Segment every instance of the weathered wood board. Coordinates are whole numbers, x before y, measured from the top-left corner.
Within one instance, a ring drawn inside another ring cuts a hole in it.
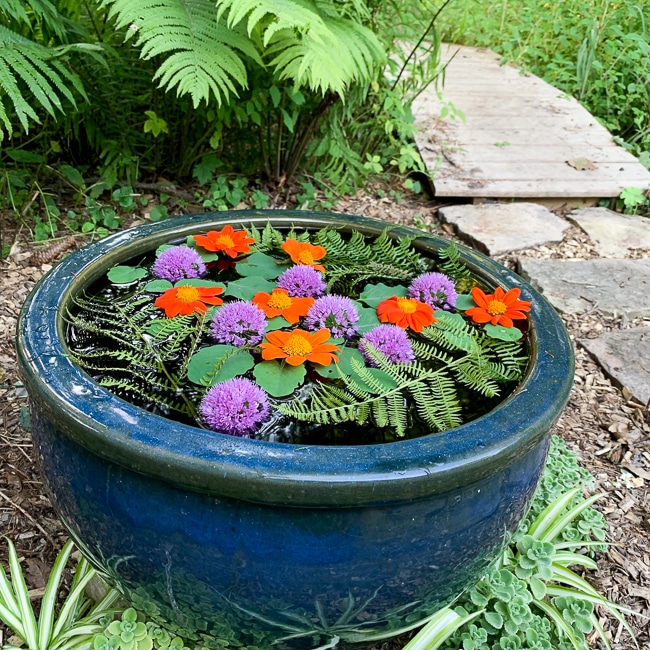
[[[512,65],[501,65],[501,56],[488,50],[447,44],[442,47],[442,64],[447,63],[441,97],[434,87],[421,94],[413,107],[418,132],[416,142],[427,168],[433,173],[435,192],[438,197],[499,198],[517,199],[524,198],[609,198],[618,196],[623,188],[632,186],[649,189],[650,174],[634,156],[615,143],[610,133],[578,102],[532,74],[522,72]],[[440,117],[443,104],[451,103],[464,114],[465,120]]]

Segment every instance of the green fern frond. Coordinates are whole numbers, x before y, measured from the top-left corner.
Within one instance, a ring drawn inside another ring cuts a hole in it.
[[[268,221],[261,232],[251,223],[249,230],[250,236],[256,241],[251,247],[251,252],[268,252],[280,247],[284,240],[284,235],[278,230],[273,227]]]
[[[219,0],[219,16],[227,14],[227,25],[234,27],[246,20],[249,36],[256,30],[262,34],[262,40],[278,78],[291,80],[298,86],[306,85],[312,90],[324,93],[331,91],[343,97],[346,89],[353,81],[370,79],[371,71],[383,63],[385,56],[382,46],[372,31],[364,26],[357,20],[344,17],[335,5],[324,2],[317,3],[306,0]]]
[[[0,90],[5,94],[13,108],[17,118],[24,130],[28,132],[30,120],[39,123],[40,119],[33,106],[25,96],[25,91],[20,87],[21,83],[25,85],[31,97],[46,111],[53,116],[64,112],[61,96],[77,107],[69,85],[83,94],[83,89],[79,78],[68,70],[58,59],[67,48],[44,47],[23,37],[0,24]],[[5,129],[10,134],[13,129],[5,108],[1,107],[0,118],[5,128],[0,130],[0,141],[3,137]]]
[[[463,281],[471,281],[471,274],[461,259],[459,250],[455,242],[450,242],[447,247],[438,251],[438,255],[441,261],[441,271],[451,277],[457,283]]]
[[[165,90],[176,89],[177,95],[190,95],[195,107],[214,96],[219,105],[237,93],[238,88],[247,88],[247,74],[242,55],[262,66],[263,64],[252,41],[238,29],[230,28],[219,22],[216,4],[208,0],[103,0],[102,6],[109,8],[109,15],[115,17],[117,28],[128,28],[127,38],[134,37],[136,45],[141,46],[141,58],[146,60],[158,57],[165,58],[153,76]]]

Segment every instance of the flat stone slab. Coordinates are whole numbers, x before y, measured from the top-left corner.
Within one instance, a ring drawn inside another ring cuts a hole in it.
[[[622,260],[601,259],[587,260],[541,260],[530,258],[519,258],[520,274],[542,293],[557,310],[563,313],[574,314],[595,309],[608,316],[618,316],[625,315],[629,318],[650,316],[650,259]]]
[[[594,339],[579,339],[578,341],[595,359],[611,379],[621,387],[627,387],[631,392],[634,398],[644,405],[648,405],[650,401],[650,327],[621,330],[606,333]]]
[[[573,211],[566,217],[572,222],[583,230],[595,243],[599,254],[604,257],[626,257],[631,251],[641,249],[650,249],[650,219],[631,215],[623,215],[604,208],[593,207]]]
[[[466,239],[477,249],[489,255],[499,255],[514,251],[562,241],[564,232],[571,224],[557,216],[540,204],[523,203],[489,203],[477,205],[460,205],[441,208],[440,215],[443,220],[453,225],[460,236]]]

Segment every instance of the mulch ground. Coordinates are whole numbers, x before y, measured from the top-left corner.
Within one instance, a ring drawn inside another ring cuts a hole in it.
[[[609,550],[598,557],[599,572],[586,574],[589,581],[609,599],[627,606],[645,616],[628,617],[641,648],[650,647],[650,546],[650,417],[647,407],[634,403],[626,391],[613,386],[585,351],[578,347],[576,354],[577,366],[573,392],[555,431],[579,456],[581,463],[595,478],[595,491],[605,495],[596,505],[605,515],[610,527],[608,532]],[[30,435],[21,425],[26,413],[26,397],[17,374],[14,344],[16,320],[21,306],[28,293],[41,276],[65,254],[83,243],[81,238],[69,238],[50,246],[37,246],[11,229],[2,232],[2,241],[13,241],[11,255],[0,263],[0,453],[0,533],[14,542],[22,559],[26,580],[34,598],[41,594],[54,558],[67,537],[44,492],[34,462]],[[337,211],[373,217],[390,222],[419,227],[444,236],[454,236],[449,227],[439,222],[437,204],[422,198],[397,201],[362,194],[339,203]],[[595,248],[583,232],[573,227],[567,231],[563,243],[505,256],[499,261],[515,269],[519,256],[547,258],[591,258],[596,256]],[[650,325],[650,319],[634,321],[603,317],[597,310],[584,315],[564,318],[572,339],[596,337],[604,331]],[[617,621],[602,616],[602,622],[615,650],[628,650],[636,646]],[[7,544],[0,540],[0,562],[7,567]],[[11,634],[0,626],[0,647],[9,640]],[[600,648],[600,642],[592,638],[593,648]]]

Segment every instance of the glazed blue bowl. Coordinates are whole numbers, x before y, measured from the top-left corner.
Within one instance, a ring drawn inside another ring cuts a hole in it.
[[[280,639],[287,646],[308,647],[337,638],[350,642],[366,640],[424,617],[477,581],[522,519],[540,477],[548,448],[550,431],[568,398],[574,372],[572,346],[561,320],[544,298],[514,273],[473,250],[461,247],[462,257],[472,272],[488,286],[521,287],[524,298],[532,301],[529,336],[530,364],[521,384],[490,413],[447,432],[386,444],[346,447],[293,445],[237,438],[174,422],[147,412],[107,392],[69,360],[65,342],[65,314],[73,299],[117,264],[199,231],[221,228],[225,224],[321,227],[378,235],[388,224],[348,215],[282,211],[239,211],[188,216],[126,230],[90,245],[69,256],[43,278],[27,299],[19,319],[17,349],[21,374],[30,397],[33,438],[44,482],[56,511],[85,556],[140,609],[185,634],[218,638],[221,642],[263,647]],[[448,242],[407,228],[394,228],[394,235],[417,235],[416,246],[431,255]]]

